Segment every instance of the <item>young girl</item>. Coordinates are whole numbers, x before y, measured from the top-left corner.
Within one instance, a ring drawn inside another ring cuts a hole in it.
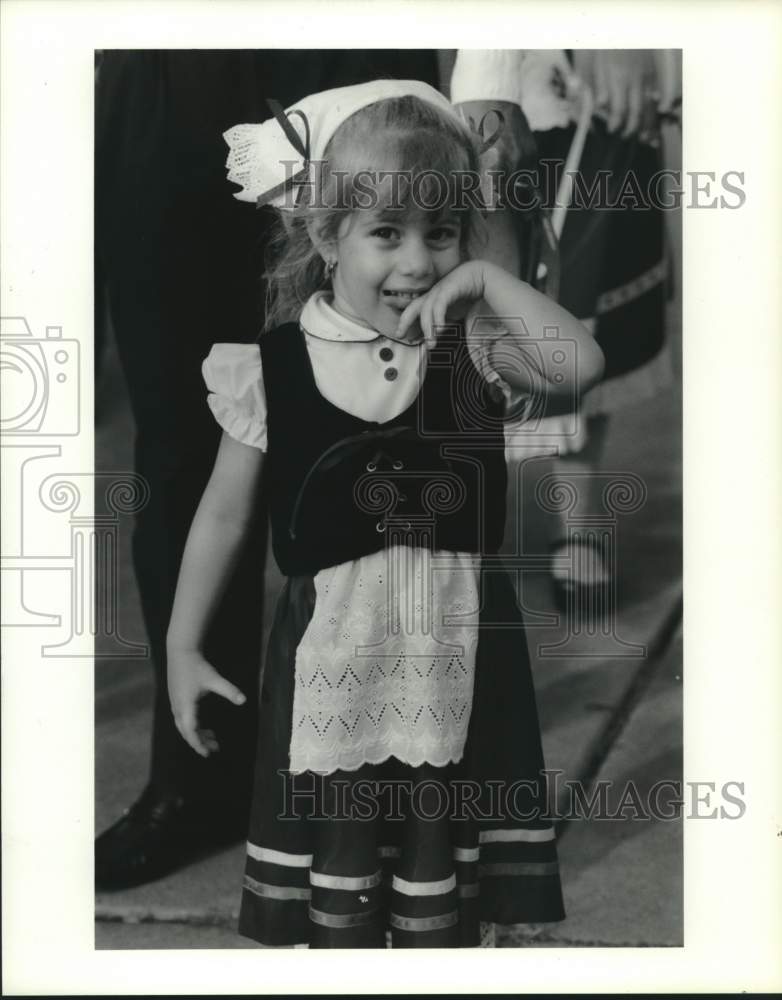
[[[225,432],[215,466],[189,535],[168,636],[169,692],[180,733],[198,754],[217,751],[214,735],[198,728],[197,701],[209,692],[241,704],[245,696],[216,672],[200,653],[207,624],[257,509],[262,468],[276,560],[286,578],[266,652],[254,796],[239,931],[268,946],[384,947],[388,927],[394,948],[477,946],[481,921],[511,923],[562,919],[563,913],[553,828],[547,819],[542,754],[526,643],[513,588],[498,556],[505,519],[504,411],[532,393],[581,391],[601,376],[602,356],[580,324],[556,305],[492,263],[467,258],[478,220],[473,198],[459,198],[465,176],[478,178],[480,141],[439,93],[421,82],[387,80],[314,95],[260,126],[239,126],[228,133],[230,178],[245,185],[238,197],[279,208],[282,234],[268,277],[272,293],[266,330],[255,345],[218,344],[204,363],[210,406]],[[526,336],[503,336],[508,324],[464,322],[469,306],[483,315],[524,320]],[[557,327],[559,338],[542,340],[543,330]]]

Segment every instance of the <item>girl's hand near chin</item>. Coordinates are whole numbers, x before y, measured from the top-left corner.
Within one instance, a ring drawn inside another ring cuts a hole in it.
[[[413,300],[401,315],[397,329],[397,337],[402,339],[417,320],[420,326],[427,344],[431,345],[436,339],[437,329],[447,325],[448,319],[462,318],[466,309],[456,307],[461,303],[467,307],[484,296],[486,284],[486,271],[493,266],[482,261],[470,261],[458,265],[425,294]]]
[[[604,360],[600,348],[581,322],[555,302],[494,263],[476,260],[460,264],[425,294],[411,303],[401,315],[397,330],[400,339],[415,321],[419,321],[428,346],[434,343],[438,329],[457,318],[462,318],[475,301],[484,300],[488,317],[520,320],[532,335],[514,343],[513,338],[503,338],[503,376],[509,383],[525,392],[531,391],[529,368],[531,363],[556,394],[585,392],[603,376]],[[563,381],[558,370],[546,360],[541,369],[530,349],[532,341],[552,329],[558,330],[560,349],[570,354],[569,377]]]

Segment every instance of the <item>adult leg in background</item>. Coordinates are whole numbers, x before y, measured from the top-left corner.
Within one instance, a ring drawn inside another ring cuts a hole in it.
[[[224,179],[212,133],[219,139],[221,105],[253,87],[249,67],[238,61],[229,75],[225,59],[211,62],[191,53],[113,52],[104,54],[98,83],[96,107],[96,245],[107,288],[110,313],[136,425],[135,466],[149,486],[149,502],[137,517],[133,542],[134,563],[155,674],[154,717],[149,782],[138,803],[96,842],[96,881],[100,887],[121,887],[155,878],[188,858],[194,849],[244,835],[257,703],[265,543],[262,517],[210,630],[207,650],[215,665],[248,695],[243,708],[205,701],[204,719],[218,734],[222,751],[205,761],[195,755],[178,735],[169,707],[165,679],[165,636],[182,553],[192,517],[212,467],[220,433],[205,404],[200,364],[215,339],[253,340],[261,321],[259,230],[257,217],[244,218],[239,205],[217,186]],[[198,86],[192,81],[201,71],[207,75]]]

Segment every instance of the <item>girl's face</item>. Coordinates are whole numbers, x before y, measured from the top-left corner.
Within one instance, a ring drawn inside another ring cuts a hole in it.
[[[461,262],[461,224],[457,218],[439,217],[424,211],[405,213],[383,209],[353,211],[341,224],[336,242],[337,264],[333,274],[334,309],[386,336],[394,337],[401,314],[414,297],[422,295]]]

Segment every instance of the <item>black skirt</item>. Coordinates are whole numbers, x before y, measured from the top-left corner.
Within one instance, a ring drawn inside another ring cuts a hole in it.
[[[511,579],[503,568],[495,566],[481,571],[481,612],[472,709],[463,759],[447,768],[413,768],[393,758],[349,772],[292,774],[288,771],[296,650],[316,605],[312,577],[289,578],[280,597],[268,645],[263,682],[252,811],[239,924],[240,933],[268,946],[384,947],[389,928],[394,947],[478,947],[481,920],[505,924],[562,920],[564,913],[554,832],[548,813],[543,757],[526,638]]]

